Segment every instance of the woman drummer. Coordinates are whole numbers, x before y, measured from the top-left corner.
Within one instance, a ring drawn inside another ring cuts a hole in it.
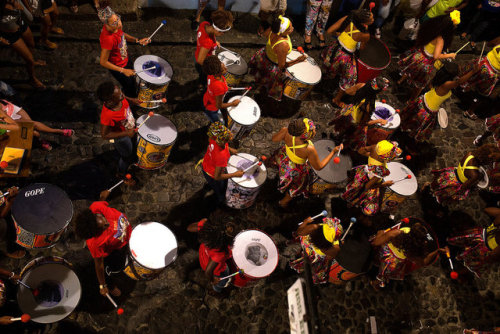
[[[205,108],[204,112],[211,122],[217,122],[225,123],[220,109],[238,105],[241,101],[237,99],[229,103],[224,103],[223,99],[228,90],[228,86],[224,75],[227,71],[226,66],[221,62],[217,56],[207,56],[203,64],[203,70],[207,77],[207,90],[204,95],[203,102]]]
[[[452,89],[456,88],[461,84],[469,79],[477,70],[472,70],[466,73],[462,77],[457,77],[459,66],[455,63],[446,62],[441,69],[438,70],[432,81],[432,89],[414,100],[410,100],[406,107],[401,111],[401,127],[403,131],[408,131],[411,137],[420,142],[429,140],[437,122],[438,112],[442,104],[452,96]]]
[[[372,287],[378,290],[386,285],[391,280],[403,280],[406,275],[421,267],[426,266],[434,262],[439,253],[444,254],[449,251],[447,247],[443,248],[438,248],[430,253],[428,250],[429,246],[428,233],[427,229],[418,220],[410,227],[404,227],[397,229],[385,230],[379,230],[371,245],[378,248],[375,260],[379,265],[379,271],[375,280],[371,280]],[[409,218],[415,221],[416,218]]]
[[[259,50],[252,58],[249,63],[250,73],[255,76],[255,80],[257,84],[263,86],[267,91],[269,96],[280,101],[283,93],[283,86],[286,75],[285,73],[287,68],[305,60],[307,56],[303,55],[292,61],[287,60],[287,56],[292,50],[292,43],[289,35],[293,32],[294,29],[291,20],[280,15],[278,18],[274,19],[271,25],[271,31],[268,36],[266,46]]]
[[[341,145],[336,147],[321,161],[311,140],[316,134],[314,122],[306,118],[291,121],[287,127],[283,127],[280,131],[274,134],[272,138],[272,142],[279,142],[284,141],[284,145],[274,153],[271,163],[275,163],[279,169],[279,184],[278,188],[281,192],[285,192],[285,197],[278,202],[282,208],[286,208],[292,199],[300,195],[308,196],[308,190],[310,182],[310,165],[316,170],[322,170],[329,162],[337,151],[344,147]]]
[[[335,258],[340,250],[339,240],[343,232],[343,229],[338,218],[323,218],[322,223],[313,223],[312,217],[308,217],[299,227],[296,233],[300,241],[302,248],[301,257],[290,262],[290,267],[300,273],[304,272],[304,255],[309,258],[312,268],[312,276],[314,284],[328,283],[329,270]]]
[[[340,30],[340,34],[333,44],[324,50],[321,55],[323,62],[323,68],[328,76],[334,77],[340,74],[339,90],[332,101],[334,106],[343,107],[341,99],[347,89],[354,86],[357,80],[357,68],[354,53],[360,46],[364,48],[364,44],[368,42],[370,37],[368,30],[368,26],[374,22],[373,14],[369,11],[365,9],[351,11],[349,15],[343,17],[327,29],[326,34],[331,35]]]
[[[398,64],[401,69],[402,76],[397,85],[407,82],[413,89],[409,100],[413,100],[417,98],[421,92],[430,82],[434,73],[434,63],[438,60],[451,59],[455,59],[456,53],[443,53],[443,51],[449,48],[452,42],[455,28],[460,22],[460,16],[458,11],[455,11],[450,14],[430,19],[422,24],[418,32],[417,39],[414,48],[410,50],[401,56]]]
[[[383,178],[389,175],[390,171],[387,167],[387,163],[401,155],[402,151],[398,146],[398,142],[391,142],[384,140],[374,145],[363,147],[357,152],[368,157],[368,164],[360,166],[355,168],[355,174],[353,180],[347,185],[346,190],[341,196],[350,205],[355,206],[360,208],[364,214],[369,216],[375,214],[379,211],[381,200],[383,196],[383,189],[392,185],[394,181],[384,181]]]
[[[436,199],[439,204],[445,204],[452,201],[459,201],[467,198],[471,190],[483,177],[479,169],[480,166],[487,165],[494,162],[498,151],[497,147],[493,144],[486,144],[468,153],[460,160],[458,167],[449,167],[437,170],[432,170],[433,176],[433,180],[430,184],[431,193]]]

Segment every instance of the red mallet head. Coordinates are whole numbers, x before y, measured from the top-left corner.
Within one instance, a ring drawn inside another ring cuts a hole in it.
[[[402,219],[402,222],[407,223],[409,223],[409,218],[406,218]]]
[[[137,133],[139,130],[137,127],[133,129],[135,130],[134,131]]]
[[[132,178],[131,174],[126,174],[125,178],[129,180],[132,179]]]
[[[304,49],[300,46],[296,48],[298,49],[297,50],[302,53],[304,53]]]
[[[39,295],[39,293],[40,293],[38,289],[33,289],[32,293],[35,297]]]
[[[263,155],[261,157],[262,162],[263,161],[267,160],[267,157]]]
[[[8,162],[6,161],[1,161],[0,164],[0,168],[4,169],[8,167]]]
[[[400,109],[398,109],[394,110],[398,113],[400,113]]]
[[[31,317],[29,314],[23,314],[21,317],[21,321],[24,323],[26,323],[30,321]]]
[[[375,6],[375,3],[374,2],[370,2],[369,7],[370,11],[370,13]]]
[[[154,115],[154,111],[153,113],[152,111],[148,113],[148,116],[151,117]]]
[[[405,159],[407,160],[411,160],[412,156],[411,158],[411,155],[406,155]]]
[[[335,164],[339,164],[340,163],[340,159],[338,156],[333,159],[333,160]]]
[[[382,99],[381,101],[382,103],[386,103],[387,102],[386,99]]]
[[[409,173],[407,176],[407,179],[411,179],[412,177]]]
[[[162,103],[166,103],[167,101],[167,99],[166,98],[162,98],[161,102],[162,100]]]
[[[458,279],[459,275],[456,271],[451,271],[450,273],[450,277],[455,280]]]
[[[258,166],[261,166],[262,164],[263,163],[259,161],[258,164]]]
[[[120,315],[122,315],[124,312],[123,308],[118,308],[117,310],[117,314]]]

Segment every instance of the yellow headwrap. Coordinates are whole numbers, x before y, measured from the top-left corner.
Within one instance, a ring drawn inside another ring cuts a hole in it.
[[[326,240],[332,243],[333,244],[339,244],[337,243],[339,242],[334,240],[339,237],[343,232],[343,229],[339,219],[337,218],[324,218],[323,221],[323,234]]]
[[[386,154],[391,151],[394,145],[390,142],[386,140],[381,140],[383,141],[378,142],[376,146],[376,152],[378,155],[382,155]]]
[[[286,18],[281,15],[277,18],[279,18],[281,22],[279,32],[280,34],[286,31],[289,27],[291,23],[290,19]]]
[[[460,18],[460,12],[461,11],[455,10],[449,13],[450,17],[454,25],[459,25],[461,21]]]

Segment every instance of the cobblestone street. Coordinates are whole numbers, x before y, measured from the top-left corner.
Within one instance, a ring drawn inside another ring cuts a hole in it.
[[[108,301],[100,295],[93,261],[84,241],[75,236],[73,222],[57,246],[44,250],[30,250],[24,259],[14,261],[1,254],[0,267],[20,271],[31,258],[49,255],[61,256],[73,264],[82,284],[82,298],[75,312],[61,322],[41,327],[44,333],[156,333],[250,333],[290,333],[286,290],[300,277],[287,264],[299,250],[298,245],[287,245],[298,222],[327,208],[330,215],[341,218],[344,226],[348,225],[350,212],[339,197],[343,187],[321,196],[295,200],[290,213],[278,210],[277,171],[268,168],[268,177],[253,207],[241,210],[227,210],[241,220],[239,229],[258,228],[269,234],[279,248],[279,265],[272,275],[247,288],[231,288],[228,298],[220,300],[206,294],[207,281],[199,265],[197,236],[185,230],[189,224],[214,214],[215,196],[208,188],[202,174],[194,167],[206,152],[208,120],[202,111],[202,98],[197,89],[197,73],[194,66],[195,34],[190,28],[190,12],[164,9],[143,10],[138,20],[123,19],[124,31],[140,38],[149,36],[164,18],[168,22],[147,47],[129,44],[129,56],[132,60],[147,54],[160,56],[173,66],[174,76],[167,93],[168,103],[154,111],[166,117],[176,125],[178,136],[166,166],[155,171],[133,169],[138,182],[134,187],[122,186],[114,191],[109,198],[110,206],[125,213],[133,225],[151,221],[161,222],[173,231],[178,240],[178,258],[153,281],[134,281],[123,274],[118,278],[124,295],[116,299],[126,314],[118,316]],[[72,137],[45,135],[55,149],[45,153],[35,141],[32,153],[31,176],[13,183],[3,183],[2,190],[11,185],[23,186],[35,182],[43,182],[59,185],[71,197],[75,214],[98,199],[100,191],[114,184],[118,157],[111,143],[101,138],[99,120],[101,105],[95,94],[98,84],[111,78],[109,72],[99,65],[99,34],[103,26],[86,4],[75,17],[64,8],[60,25],[67,35],[53,38],[60,47],[53,52],[36,49],[35,54],[47,62],[47,67],[37,67],[37,76],[49,88],[44,92],[32,91],[26,83],[27,77],[23,61],[8,48],[0,47],[0,79],[12,85],[18,92],[12,101],[26,109],[32,119],[42,121],[57,128],[72,128],[77,133]],[[461,333],[464,328],[490,329],[500,325],[500,267],[494,265],[480,277],[463,284],[450,279],[448,261],[444,257],[432,265],[417,271],[403,281],[392,281],[383,291],[377,292],[369,285],[370,276],[363,276],[343,286],[325,285],[317,286],[319,316],[322,333],[370,333],[367,317],[376,316],[379,333]],[[330,80],[322,80],[304,102],[285,99],[279,104],[251,91],[249,95],[257,101],[261,109],[261,117],[251,134],[239,142],[239,151],[258,156],[272,154],[279,146],[271,141],[272,134],[288,124],[290,118],[302,116],[311,118],[319,127],[315,141],[328,136],[333,128],[326,126],[334,114],[330,102],[337,84]],[[473,139],[484,130],[484,120],[473,121],[462,116],[464,106],[454,94],[446,103],[449,120],[448,128],[434,130],[430,146],[419,156],[405,163],[416,175],[420,189],[431,177],[430,169],[454,166],[467,151],[473,149]],[[482,211],[488,205],[495,205],[498,197],[476,190],[468,199],[449,207],[442,218],[438,218],[435,202],[420,191],[401,205],[395,215],[396,219],[411,216],[424,218],[435,230],[441,241],[454,229],[465,224],[490,225],[490,220]],[[247,62],[266,41],[257,36],[258,19],[254,15],[237,13],[234,29],[219,39],[222,45],[241,54]],[[380,96],[397,109],[405,106],[409,88],[396,86],[398,50],[390,41],[392,34],[388,31],[382,38],[391,50],[393,61],[384,75],[391,79],[391,87]],[[292,21],[296,27],[291,39],[295,47],[303,44],[303,18]],[[26,332],[21,324],[10,329],[3,325],[0,333]],[[384,215],[373,226],[383,228],[394,224]],[[473,57],[469,48],[456,58],[460,64]],[[353,167],[366,160],[352,152]],[[397,132],[393,138],[404,146],[406,138]],[[253,84],[253,78],[248,74],[241,86]],[[308,53],[319,62],[320,49]],[[458,49],[463,43],[456,37],[452,50]],[[39,27],[34,26],[35,40],[39,35]],[[140,109],[137,116],[148,112]]]

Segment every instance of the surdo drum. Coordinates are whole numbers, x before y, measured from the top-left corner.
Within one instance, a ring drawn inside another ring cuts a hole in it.
[[[21,284],[18,286],[17,297],[18,305],[22,312],[30,315],[32,321],[39,323],[53,323],[62,320],[72,313],[77,306],[81,297],[81,287],[80,282],[70,263],[62,258],[53,256],[49,257],[40,257],[33,260],[26,265],[21,272],[21,281],[33,289],[37,289],[35,293]]]
[[[254,203],[261,187],[267,178],[267,171],[263,163],[261,166],[256,166],[248,171],[241,177],[234,177],[229,179],[226,192],[226,205],[233,208],[240,209],[248,208]],[[259,159],[247,153],[238,153],[238,155],[231,155],[227,168],[227,173],[232,173],[249,167]]]
[[[231,102],[239,98],[242,101],[235,107],[231,107],[227,108],[228,112],[228,127],[231,131],[234,137],[234,139],[238,140],[244,138],[249,134],[260,118],[260,108],[256,102],[251,98],[247,96],[243,96],[239,95],[231,98],[228,102]]]
[[[166,96],[166,91],[173,75],[173,70],[171,65],[165,60],[157,56],[151,55],[144,55],[137,58],[134,63],[134,69],[137,73],[137,77],[139,88],[138,99],[142,101],[160,100]],[[151,109],[159,107],[161,103],[150,103],[144,102],[140,104],[141,107]],[[155,66],[155,69],[145,70],[152,67]]]
[[[287,76],[288,78],[285,83],[283,94],[291,99],[300,100],[304,100],[316,84],[320,82],[322,74],[321,70],[312,57],[308,57],[306,60],[296,64],[287,68]],[[287,60],[292,61],[300,57],[303,53],[293,50],[287,55]]]
[[[230,86],[238,86],[246,74],[248,70],[248,66],[245,60],[238,54],[233,53],[228,51],[223,51],[218,54],[219,60],[227,67],[227,71],[224,75],[226,79],[227,84]]]
[[[411,178],[396,182],[392,186],[385,188],[385,191],[382,202],[381,211],[386,212],[390,212],[397,208],[399,204],[405,201],[407,197],[409,197],[416,193],[418,187],[417,178],[411,170],[404,165],[398,162],[391,162],[387,164],[390,174],[384,178],[384,181],[395,181],[401,179],[407,175],[411,175]]]
[[[357,59],[357,83],[365,83],[379,76],[384,69],[388,67],[391,61],[391,55],[387,46],[380,39],[371,37],[363,49],[359,51],[359,56]]]
[[[278,249],[270,236],[263,232],[258,230],[247,230],[238,233],[234,239],[232,251],[232,257],[237,270],[243,270],[243,273],[236,275],[233,281],[233,285],[240,287],[244,287],[250,282],[269,276],[274,271],[278,264],[279,260]]]
[[[177,137],[177,130],[174,124],[166,118],[158,114],[154,114],[138,129],[137,147],[138,167],[144,169],[157,169],[162,167],[166,164],[168,157]],[[139,125],[144,121],[147,115],[143,115],[137,119],[136,124]]]
[[[73,209],[72,202],[64,191],[57,186],[45,183],[35,183],[21,189],[13,204],[11,213],[16,229],[17,238],[16,242],[20,245],[26,248],[44,248],[53,246],[59,239],[67,227],[71,220],[73,215]]]
[[[335,164],[332,158],[328,164],[321,170],[316,170],[312,167],[313,173],[313,177],[310,192],[313,194],[321,194],[329,189],[337,187],[335,186],[345,186],[345,181],[347,181],[348,175],[347,176],[348,171],[352,169],[352,160],[348,155],[340,154],[340,160],[339,164]],[[335,147],[335,143],[330,140],[320,140],[314,143],[314,144],[320,160],[324,159]]]
[[[383,119],[388,121],[385,125],[378,124],[372,127],[369,127],[367,133],[367,145],[373,145],[379,142],[379,141],[389,139],[396,130],[401,124],[401,120],[400,116],[393,107],[385,103],[380,102],[376,101],[375,104],[375,110],[371,116],[371,120]]]
[[[371,260],[371,253],[372,247],[365,235],[360,233],[359,235],[347,236],[341,246],[338,254],[333,261],[329,273],[329,283],[341,284],[353,279],[367,272],[370,266]]]
[[[138,225],[133,229],[129,242],[129,249],[130,251],[124,271],[131,278],[137,280],[150,280],[159,276],[162,271],[176,259],[177,255],[177,241],[175,236],[170,229],[158,222],[146,222]]]

